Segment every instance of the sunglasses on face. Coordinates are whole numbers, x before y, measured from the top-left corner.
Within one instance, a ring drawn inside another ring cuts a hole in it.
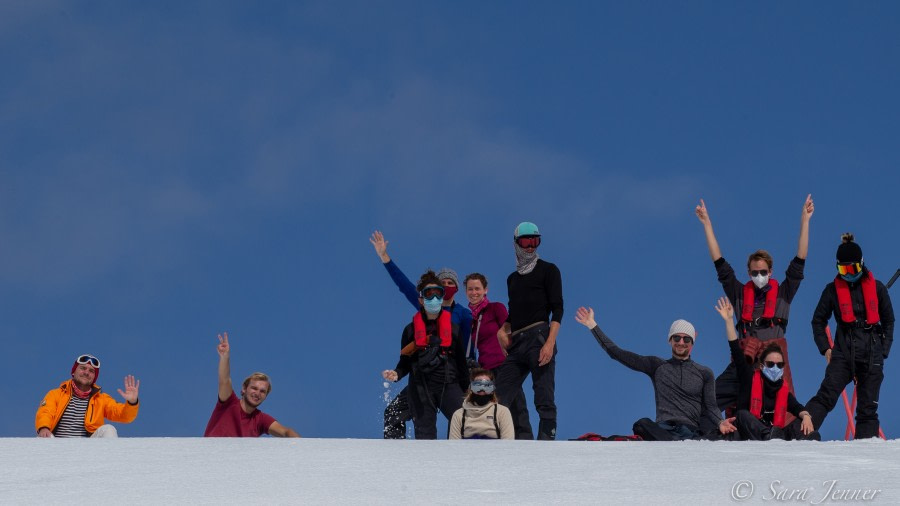
[[[861,262],[855,262],[841,263],[837,263],[837,268],[840,275],[854,275],[861,272],[862,266]]]
[[[750,273],[751,277],[764,276],[768,275],[769,271],[767,270],[750,270]]]
[[[494,392],[495,386],[493,381],[487,380],[476,380],[471,383],[470,387],[471,391],[475,393],[479,393],[490,394]]]
[[[89,354],[85,354],[78,357],[76,361],[79,364],[89,364],[95,368],[100,368],[100,361],[95,357]]]
[[[767,368],[771,368],[776,367],[779,369],[783,369],[785,364],[784,362],[765,361],[764,363]]]
[[[525,248],[537,248],[541,243],[540,236],[521,236],[516,238],[516,242],[520,247]]]
[[[693,343],[693,338],[689,336],[686,336],[678,335],[672,335],[670,339],[676,343],[680,343],[682,340],[687,344],[689,345]]]
[[[428,300],[436,297],[438,298],[442,298],[444,294],[444,288],[439,286],[432,286],[424,288],[420,293],[420,296],[424,299]]]

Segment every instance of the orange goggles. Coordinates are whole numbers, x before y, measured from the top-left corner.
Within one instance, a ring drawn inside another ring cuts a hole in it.
[[[862,264],[858,262],[840,263],[840,261],[837,265],[837,269],[840,275],[854,275],[862,271]]]

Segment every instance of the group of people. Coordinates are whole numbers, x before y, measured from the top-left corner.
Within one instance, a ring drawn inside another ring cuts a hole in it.
[[[140,381],[129,375],[124,380],[125,391],[118,389],[119,394],[125,402],[119,403],[97,385],[100,369],[100,359],[90,354],[85,354],[76,358],[71,370],[71,379],[65,380],[56,388],[48,392],[40,404],[35,417],[35,428],[39,437],[117,437],[115,426],[104,423],[108,421],[127,423],[134,421],[138,414]],[[234,393],[230,371],[230,346],[227,332],[218,336],[218,399],[204,433],[204,437],[255,437],[265,434],[278,437],[300,437],[296,431],[279,423],[271,416],[261,411],[259,407],[271,391],[271,381],[266,374],[258,372],[252,374],[243,381],[240,398]]]
[[[415,439],[437,439],[437,411],[450,420],[450,438],[535,439],[522,386],[529,374],[532,378],[535,408],[539,415],[537,439],[552,440],[556,437],[555,373],[556,340],[563,314],[561,273],[555,265],[539,258],[537,251],[541,238],[537,225],[524,221],[515,230],[513,239],[518,268],[507,279],[509,310],[502,304],[488,300],[488,279],[480,273],[469,274],[464,280],[468,307],[454,301],[460,282],[455,271],[446,267],[438,272],[426,271],[414,285],[387,253],[387,242],[381,232],[375,230],[370,241],[391,278],[415,310],[412,321],[405,326],[401,336],[399,360],[394,368],[382,371],[384,379],[395,382],[409,375],[408,384],[385,409],[384,438],[406,438],[406,422],[413,420]]]
[[[858,392],[855,438],[877,437],[879,431],[878,404],[884,364],[893,341],[894,315],[887,289],[865,265],[862,250],[851,234],[844,234],[836,253],[836,277],[824,288],[812,319],[814,341],[828,364],[818,393],[803,406],[795,396],[788,360],[786,336],[792,302],[803,279],[813,201],[809,195],[803,205],[797,253],[788,266],[780,283],[772,277],[773,258],[760,249],[747,258],[748,281],[742,283],[721,253],[704,200],[694,210],[704,229],[708,251],[725,294],[714,307],[724,321],[731,361],[716,379],[711,369],[690,359],[698,335],[692,323],[682,319],[672,322],[667,337],[672,357],[643,356],[620,348],[598,326],[593,308],[579,307],[574,320],[588,328],[604,351],[615,361],[651,377],[656,401],[656,419],[642,418],[633,424],[634,434],[645,440],[724,439],[818,439],[821,425],[847,384],[854,380]],[[414,285],[387,253],[387,242],[378,230],[369,239],[392,280],[415,310],[401,334],[399,359],[394,368],[382,371],[383,378],[394,383],[408,376],[408,385],[390,402],[384,413],[384,439],[406,438],[406,423],[412,420],[416,439],[437,439],[437,412],[449,420],[449,439],[535,439],[523,389],[524,380],[531,375],[538,423],[537,440],[555,440],[557,427],[555,388],[556,343],[564,310],[561,275],[557,266],[538,257],[542,236],[534,222],[522,222],[512,235],[517,268],[507,278],[508,307],[488,299],[488,278],[476,272],[464,277],[467,305],[456,303],[460,280],[453,269],[427,270]],[[97,385],[101,361],[87,353],[74,360],[70,378],[46,394],[36,413],[35,428],[39,437],[116,437],[116,429],[104,421],[128,423],[138,417],[140,381],[129,375],[118,392],[124,402],[117,402]],[[263,435],[299,438],[299,434],[258,409],[272,389],[269,377],[255,372],[243,381],[239,398],[233,389],[230,370],[230,346],[226,332],[218,337],[218,399],[203,436],[252,437]],[[833,346],[826,331],[832,313],[837,324]]]
[[[850,234],[844,234],[836,253],[836,277],[824,288],[812,319],[813,338],[828,364],[818,393],[804,405],[796,399],[789,365],[786,335],[792,302],[801,284],[808,250],[809,223],[815,208],[810,194],[803,203],[798,248],[780,283],[773,277],[773,258],[763,249],[750,254],[747,263],[748,281],[740,282],[732,266],[722,256],[704,200],[694,210],[703,227],[709,253],[725,295],[718,300],[714,308],[724,320],[731,361],[717,378],[710,369],[690,359],[697,335],[694,325],[682,318],[673,322],[667,335],[672,357],[643,356],[620,348],[596,325],[594,309],[580,306],[575,315],[612,359],[651,377],[656,401],[656,419],[642,418],[633,424],[634,434],[645,440],[724,439],[760,440],[775,439],[820,439],[818,430],[848,383],[857,383],[856,439],[875,437],[880,432],[877,410],[884,363],[893,340],[894,315],[887,289],[865,265],[861,248]],[[535,224],[524,222],[515,228],[513,240],[517,269],[506,278],[510,309],[487,299],[487,277],[477,272],[464,278],[468,308],[454,301],[459,279],[451,269],[425,272],[414,286],[387,254],[387,242],[378,230],[369,238],[390,276],[417,311],[401,335],[400,359],[395,367],[382,372],[384,379],[395,382],[409,375],[409,384],[385,410],[384,438],[405,438],[405,421],[413,420],[416,439],[435,439],[438,410],[450,421],[448,438],[534,439],[522,388],[526,376],[532,375],[535,408],[539,415],[538,439],[551,440],[556,438],[555,373],[556,341],[564,309],[560,270],[536,254],[542,238]],[[825,331],[832,313],[837,324],[833,347]]]

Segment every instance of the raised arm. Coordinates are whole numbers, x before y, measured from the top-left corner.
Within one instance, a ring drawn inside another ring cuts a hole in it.
[[[734,312],[733,307],[726,297],[720,297],[715,308],[725,322],[727,341],[735,341],[738,339],[733,320]]]
[[[695,209],[695,213],[703,226],[708,248],[711,258],[714,262],[723,256],[722,255],[717,240],[714,234],[709,215],[703,199],[701,199],[699,204]]]
[[[386,251],[388,243],[384,238],[382,233],[376,229],[370,238],[370,242],[371,242],[374,248],[376,253],[383,263],[388,264],[391,260]]]
[[[218,334],[219,343],[217,347],[217,351],[219,355],[218,376],[218,399],[223,402],[227,401],[231,397],[233,390],[230,374],[230,346],[228,340],[228,333]]]
[[[801,215],[801,226],[798,244],[797,257],[801,259],[806,259],[808,252],[809,230],[809,222],[814,210],[814,204],[810,194],[808,194],[804,203]]]
[[[596,340],[612,359],[616,360],[630,369],[650,375],[663,361],[657,357],[640,355],[620,348],[607,336],[600,330],[594,319],[594,312],[592,308],[580,307],[576,312],[575,319],[591,331]]]
[[[386,251],[388,243],[381,232],[376,230],[369,239],[392,280],[399,289],[415,309],[419,309],[418,293],[414,285],[391,259],[388,255]]]

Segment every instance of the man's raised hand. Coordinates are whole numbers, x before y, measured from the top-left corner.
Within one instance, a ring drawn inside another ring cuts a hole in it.
[[[222,334],[218,335],[219,344],[217,346],[217,351],[220,356],[224,356],[229,354],[230,350],[230,346],[228,340],[228,335],[226,331]]]
[[[597,325],[594,319],[594,310],[591,308],[579,307],[576,313],[575,318],[577,322],[583,325],[590,330],[597,326]]]
[[[710,223],[709,217],[705,203],[703,199],[700,199],[700,204],[696,206],[695,210],[695,214],[696,214],[700,222],[705,225]]]
[[[802,213],[802,218],[804,221],[808,221],[812,215],[814,211],[814,205],[812,197],[811,199],[811,194],[808,194],[804,203]]]
[[[134,375],[127,375],[124,380],[125,391],[118,389],[118,394],[131,404],[137,404],[140,382],[141,381],[135,379]]]

